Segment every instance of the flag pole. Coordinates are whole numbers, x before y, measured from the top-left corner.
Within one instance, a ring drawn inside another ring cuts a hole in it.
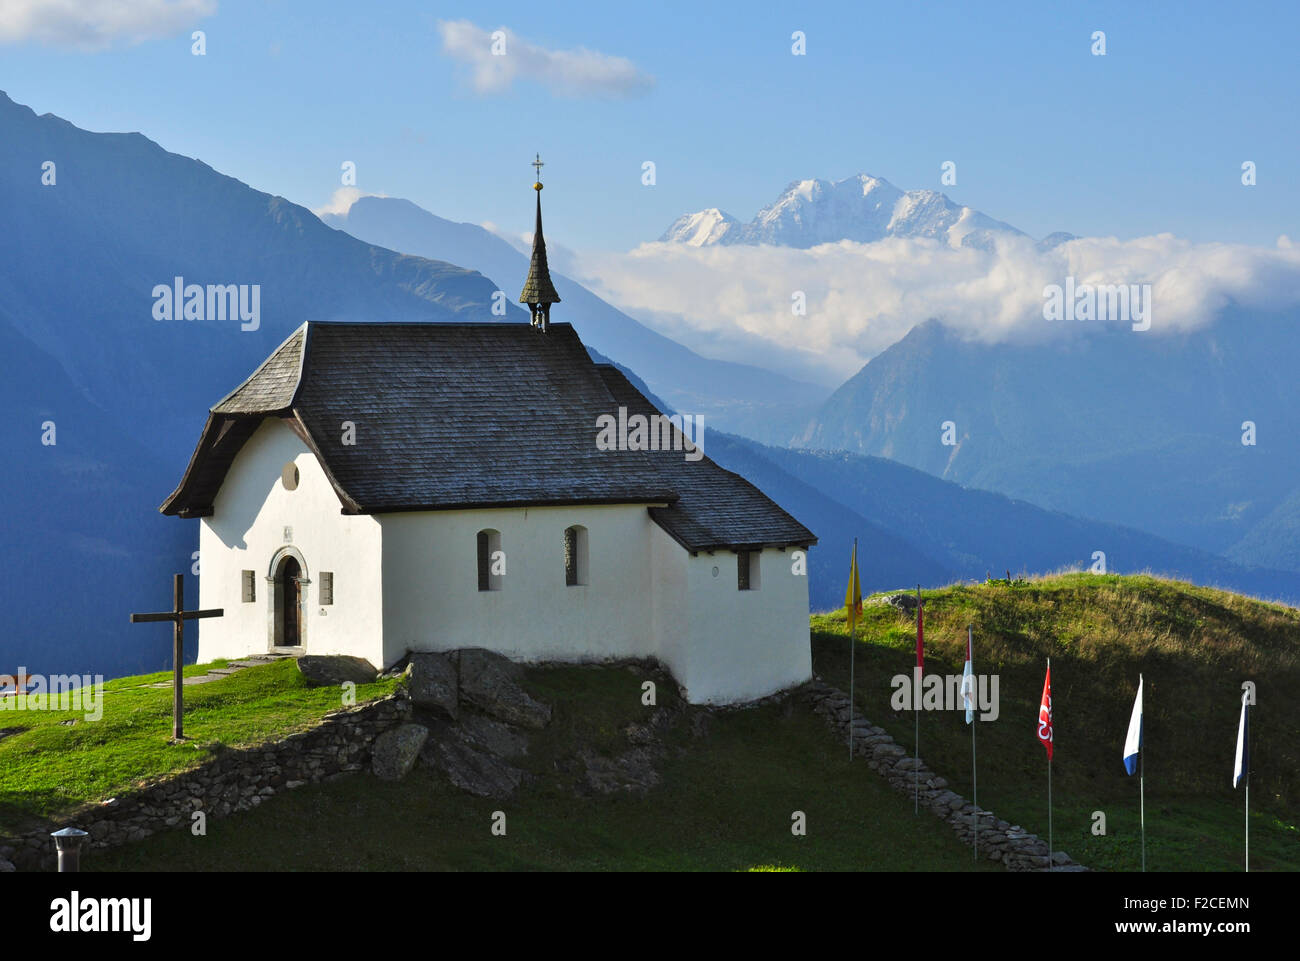
[[[973,859],[978,860],[978,822],[979,812],[977,796],[976,742],[975,737],[975,721],[973,717],[970,723],[971,730],[972,752],[972,803],[975,809],[974,816]],[[968,623],[968,658],[970,658],[973,645],[973,628]],[[975,683],[972,662],[972,684]]]
[[[1140,796],[1141,849],[1141,854],[1142,872],[1146,871],[1145,852],[1145,824],[1144,801],[1144,757],[1146,752],[1145,744],[1142,744],[1139,754]]]
[[[851,625],[850,646],[850,692],[849,715],[849,760],[852,761],[853,754],[854,716],[855,654],[856,616],[853,616]],[[852,593],[852,582],[854,573],[856,569],[856,553],[857,539],[855,536],[853,550],[853,569],[850,575],[850,593]],[[856,614],[856,610],[850,613]]]
[[[849,728],[849,758],[851,762],[853,755],[853,718],[855,670],[855,643],[856,623],[851,628],[851,648],[850,671],[851,677],[850,681]]]
[[[914,767],[914,814],[919,814],[919,706],[914,704],[915,729],[914,740],[915,745],[914,758],[916,763]],[[919,676],[920,669],[916,668]]]
[[[1244,709],[1246,717],[1244,755],[1246,768],[1245,773],[1245,870],[1249,874],[1249,786],[1251,769],[1249,745],[1250,726],[1249,719],[1249,707],[1248,694],[1243,694],[1243,699],[1246,703]]]
[[[916,668],[917,689],[914,693],[914,717],[915,721],[914,748],[915,761],[914,770],[914,814],[919,814],[919,730],[920,688],[922,667],[919,662]],[[923,616],[921,590],[919,583],[917,589],[918,613],[918,652],[920,654],[923,635]]]
[[[1054,846],[1052,820],[1052,780],[1051,776],[1052,766],[1052,758],[1050,753],[1048,759],[1048,790],[1049,812],[1049,843],[1048,864],[1049,873],[1053,868],[1053,850]],[[1050,656],[1047,659],[1047,668],[1050,677]],[[1054,724],[1053,726],[1052,738],[1054,743]]]
[[[1246,787],[1245,794],[1245,871],[1249,873],[1249,788],[1251,763],[1249,746],[1250,734],[1249,709],[1250,704],[1250,691],[1242,694],[1233,778],[1234,791],[1244,779]]]

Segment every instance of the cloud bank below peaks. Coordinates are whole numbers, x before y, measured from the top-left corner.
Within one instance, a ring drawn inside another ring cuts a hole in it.
[[[1134,336],[1153,336],[1201,328],[1229,303],[1270,313],[1300,306],[1300,248],[1283,235],[1273,248],[1214,243],[1196,244],[1165,234],[1134,239],[1078,238],[1043,251],[1027,236],[997,236],[987,248],[955,248],[925,238],[890,238],[870,243],[844,241],[803,249],[774,246],[694,246],[660,242],[643,244],[626,253],[581,253],[574,267],[580,280],[602,297],[710,356],[763,365],[800,378],[843,380],[922,321],[934,318],[967,337],[992,343],[1040,341],[1110,325],[1130,327],[1130,319],[1047,320],[1044,316],[1045,289],[1106,285],[1149,285],[1150,329]]]

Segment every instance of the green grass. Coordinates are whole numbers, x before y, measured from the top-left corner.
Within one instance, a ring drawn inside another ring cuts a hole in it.
[[[0,729],[20,729],[0,740],[0,834],[15,831],[36,816],[51,815],[85,802],[109,798],[145,781],[199,765],[219,748],[254,744],[308,727],[328,711],[342,707],[339,688],[309,688],[290,659],[269,665],[246,669],[219,681],[184,688],[186,742],[171,745],[172,689],[147,687],[148,683],[171,680],[170,672],[107,681],[102,700],[103,717],[96,721],[86,720],[84,711],[0,710]],[[396,681],[358,686],[358,702],[392,691]],[[226,662],[184,667],[185,676],[199,675]]]
[[[1297,792],[1300,788],[1300,714],[1292,695],[1300,681],[1300,611],[1231,594],[1147,576],[1128,577],[1073,574],[1012,584],[960,585],[926,592],[926,673],[961,674],[967,623],[974,626],[976,672],[999,674],[1001,711],[996,722],[978,722],[979,802],[1001,816],[1047,837],[1046,754],[1034,734],[1046,658],[1052,657],[1055,739],[1053,828],[1056,846],[1092,867],[1133,871],[1140,867],[1138,778],[1125,775],[1121,755],[1139,672],[1143,672],[1148,870],[1241,870],[1245,798],[1230,786],[1243,679],[1257,685],[1257,706],[1252,711],[1251,870],[1300,870]],[[856,652],[856,699],[859,709],[911,751],[914,744],[913,715],[890,710],[890,678],[914,666],[915,620],[890,606],[866,604]],[[968,798],[971,786],[970,731],[961,712],[922,712],[920,755]],[[849,646],[843,611],[813,617],[814,668],[832,684],[848,688]],[[1091,834],[1095,810],[1106,815],[1106,836]]]
[[[719,714],[707,737],[693,737],[684,720],[669,735],[662,785],[643,797],[576,797],[574,755],[583,746],[608,755],[627,749],[627,723],[648,721],[656,709],[641,705],[641,669],[550,666],[527,671],[528,687],[554,707],[553,721],[534,738],[525,765],[538,779],[508,803],[472,798],[421,766],[399,784],[360,775],[284,793],[246,813],[208,822],[205,838],[178,830],[86,858],[85,870],[725,870],[730,871],[909,870],[1002,870],[979,860],[933,815],[913,816],[911,804],[836,742],[824,722],[799,701]],[[980,804],[1046,837],[1046,757],[1034,734],[1045,657],[1053,658],[1056,759],[1053,770],[1055,845],[1093,868],[1135,871],[1139,865],[1137,780],[1124,775],[1121,753],[1139,669],[1146,675],[1147,860],[1149,870],[1241,870],[1242,796],[1230,786],[1241,680],[1255,680],[1251,842],[1252,870],[1300,870],[1296,804],[1299,776],[1300,712],[1288,695],[1300,685],[1300,611],[1150,577],[1067,575],[1026,582],[953,587],[927,592],[927,671],[960,674],[966,624],[974,624],[976,670],[1000,675],[1000,718],[978,724]],[[7,715],[34,728],[0,742],[0,815],[50,810],[70,801],[101,796],[202,759],[209,739],[234,744],[280,735],[339,705],[334,689],[306,689],[288,662],[187,690],[187,728],[197,743],[169,747],[170,692],[139,687],[147,678],[114,682],[103,722],[58,728],[59,715]],[[856,648],[858,707],[906,747],[912,747],[913,716],[890,711],[891,676],[911,671],[915,621],[889,606],[868,604]],[[923,715],[921,755],[970,798],[970,732],[960,712]],[[842,612],[813,616],[814,670],[837,687],[848,688],[849,643]],[[808,835],[795,838],[790,829],[794,811],[806,813]],[[686,711],[660,683],[660,711]],[[492,814],[506,812],[507,836],[491,835]],[[1094,811],[1105,812],[1107,835],[1091,834]]]
[[[583,744],[608,751],[627,749],[622,729],[630,721],[647,721],[653,709],[640,705],[642,674],[620,668],[563,667],[530,670],[529,687],[555,707],[552,725],[535,736],[525,765],[544,778],[509,802],[472,798],[421,766],[400,783],[385,783],[366,775],[300,788],[235,817],[209,822],[207,837],[177,831],[87,859],[85,870],[578,870],[751,871],[881,870],[898,871],[1000,870],[989,861],[973,862],[970,850],[931,814],[913,815],[910,803],[859,762],[849,764],[846,747],[836,743],[824,721],[803,705],[771,706],[719,715],[708,737],[692,738],[684,722],[668,737],[671,748],[684,748],[662,764],[663,784],[645,797],[575,797],[569,776],[554,769]],[[507,836],[491,835],[492,811],[507,813]],[[795,810],[806,814],[807,834],[798,838],[790,831]],[[660,709],[666,709],[665,686],[660,684]]]

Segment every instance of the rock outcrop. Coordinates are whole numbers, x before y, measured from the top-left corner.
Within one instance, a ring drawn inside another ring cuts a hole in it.
[[[417,723],[405,723],[376,737],[372,749],[372,771],[379,779],[394,781],[404,778],[414,766],[429,735],[429,728]]]
[[[550,721],[552,708],[533,699],[521,686],[522,667],[499,654],[481,649],[467,649],[459,652],[459,694],[461,702],[474,706],[487,715],[506,723],[540,730]]]
[[[379,672],[369,661],[359,657],[336,655],[306,655],[296,659],[298,668],[304,678],[310,686],[331,686],[349,682],[358,684],[371,683],[377,679]]]
[[[408,671],[408,688],[413,705],[417,708],[428,711],[436,716],[454,720],[458,717],[459,697],[459,683],[457,669],[451,658],[442,653],[415,653],[410,656],[410,665]]]

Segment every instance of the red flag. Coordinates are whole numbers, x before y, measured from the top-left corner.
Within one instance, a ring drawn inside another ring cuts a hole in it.
[[[1053,756],[1053,727],[1050,664],[1049,658],[1040,706],[1038,722],[1038,738],[1044,745],[1050,763]]]
[[[924,652],[923,631],[923,607],[920,588],[918,585],[917,598],[917,640],[916,645],[917,669],[923,673]]]

